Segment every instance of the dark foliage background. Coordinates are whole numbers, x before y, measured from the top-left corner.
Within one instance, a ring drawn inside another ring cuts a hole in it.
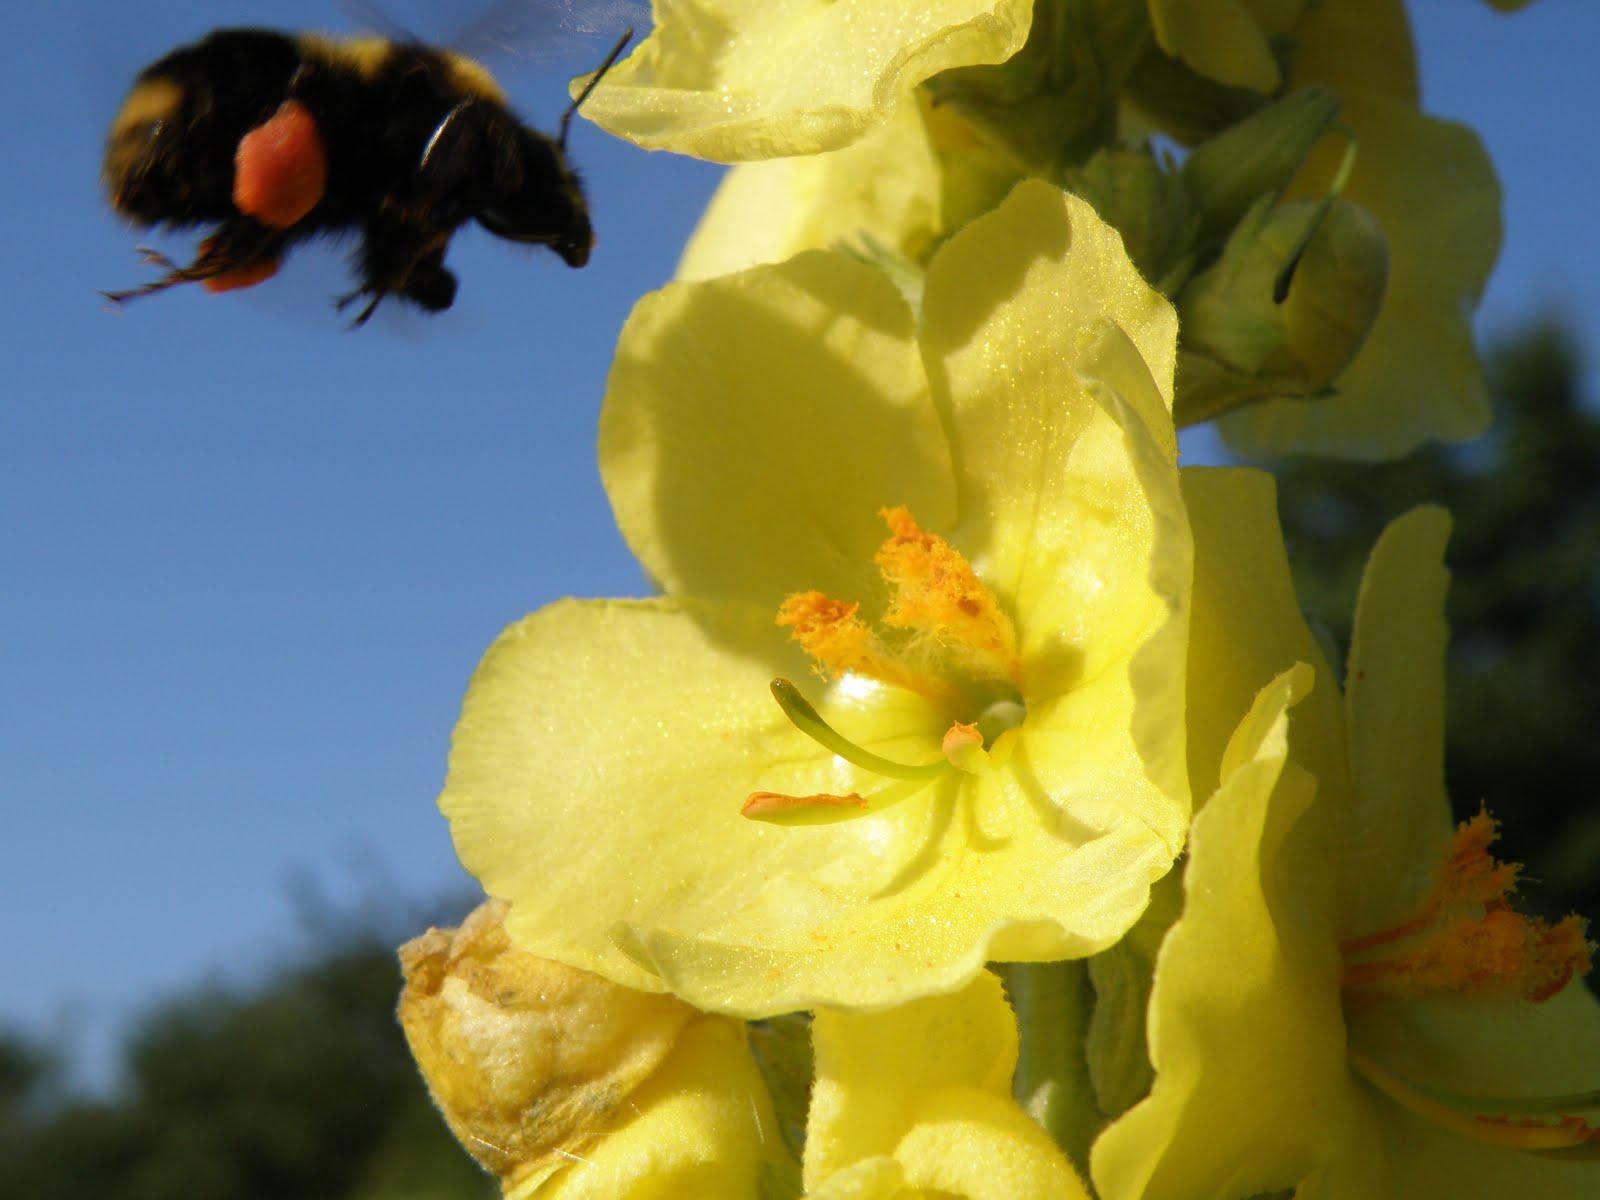
[[[372,929],[331,936],[301,966],[289,968],[252,991],[205,985],[145,1016],[124,1046],[124,1077],[113,1093],[101,1100],[64,1094],[61,1054],[14,1034],[0,1037],[0,1196],[22,1200],[197,1200],[490,1200],[499,1190],[460,1150],[431,1106],[393,1015],[400,982],[391,936]]]

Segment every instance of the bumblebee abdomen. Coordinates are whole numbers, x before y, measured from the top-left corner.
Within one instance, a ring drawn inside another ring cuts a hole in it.
[[[275,111],[300,64],[300,52],[293,38],[264,30],[226,30],[169,54],[142,71],[112,124],[102,174],[115,207],[144,224],[190,224],[225,219],[233,214],[232,191],[234,153],[241,138]]]

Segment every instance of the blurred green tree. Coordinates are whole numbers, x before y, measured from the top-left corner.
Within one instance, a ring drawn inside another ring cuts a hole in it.
[[[251,992],[205,986],[155,1011],[140,1023],[125,1049],[124,1081],[101,1101],[62,1096],[60,1056],[14,1035],[0,1037],[0,1196],[44,1200],[114,1197],[127,1200],[487,1200],[499,1194],[492,1181],[461,1151],[430,1104],[393,1014],[400,981],[391,938],[369,932],[347,935]]]

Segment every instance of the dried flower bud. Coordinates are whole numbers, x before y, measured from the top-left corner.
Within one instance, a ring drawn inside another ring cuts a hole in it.
[[[431,929],[399,950],[405,980],[398,1017],[437,1105],[462,1145],[500,1180],[507,1195],[527,1195],[634,1112],[629,1094],[659,1066],[697,1011],[675,998],[619,987],[589,973],[535,957],[512,946],[502,923],[506,904],[490,900],[472,912],[459,929]]]

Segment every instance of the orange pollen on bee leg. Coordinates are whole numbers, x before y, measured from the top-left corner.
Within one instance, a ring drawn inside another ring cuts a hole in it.
[[[1381,931],[1342,943],[1344,986],[1406,997],[1433,993],[1520,998],[1537,1003],[1554,995],[1574,976],[1589,971],[1592,951],[1581,919],[1570,915],[1553,926],[1514,911],[1508,904],[1521,868],[1495,860],[1487,851],[1496,836],[1496,824],[1482,811],[1459,827],[1424,902],[1406,919]],[[1363,957],[1381,946],[1384,957]]]
[[[215,294],[251,287],[271,278],[279,269],[280,263],[277,258],[262,260],[206,278],[201,281],[204,291]]]
[[[322,200],[328,177],[328,162],[326,150],[314,117],[301,103],[286,99],[273,116],[243,135],[236,149],[233,198],[236,209],[270,228],[285,229],[300,221]]]

